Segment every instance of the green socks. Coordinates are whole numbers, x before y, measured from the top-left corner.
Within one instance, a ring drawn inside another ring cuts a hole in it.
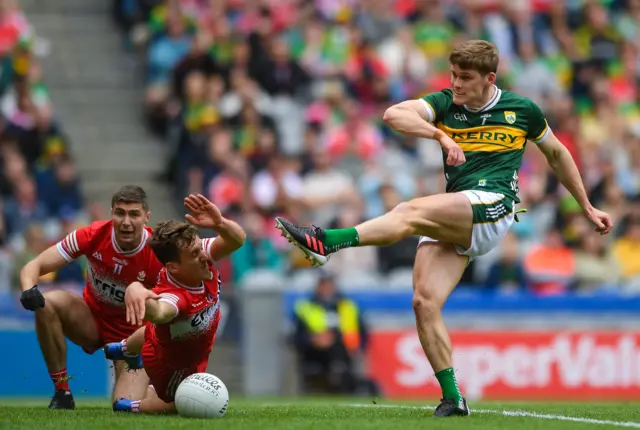
[[[324,244],[328,252],[335,252],[341,249],[358,246],[359,242],[359,237],[356,228],[346,228],[344,229],[333,229],[325,230],[325,237]]]
[[[442,390],[443,398],[448,398],[453,399],[459,402],[461,401],[463,397],[458,386],[455,376],[453,368],[447,368],[436,373],[435,375],[438,380]]]

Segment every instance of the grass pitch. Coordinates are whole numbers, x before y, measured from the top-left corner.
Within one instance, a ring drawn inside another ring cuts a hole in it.
[[[50,411],[46,408],[48,401],[34,401],[0,400],[0,429],[50,430],[67,430],[71,428],[116,430],[122,428],[133,428],[143,430],[174,429],[214,429],[301,430],[353,430],[358,429],[403,430],[424,428],[433,429],[491,429],[554,430],[559,429],[640,428],[640,403],[471,403],[472,416],[463,418],[436,419],[431,416],[435,403],[428,404],[379,401],[375,405],[370,399],[232,399],[227,414],[223,419],[199,420],[181,418],[176,416],[147,416],[113,413],[107,400],[77,400],[77,409],[73,411]]]

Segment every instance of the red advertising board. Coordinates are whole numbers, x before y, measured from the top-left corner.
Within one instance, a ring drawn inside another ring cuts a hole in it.
[[[562,400],[613,399],[640,400],[640,332],[586,331],[567,332],[545,331],[452,331],[451,336],[454,354],[454,366],[460,387],[468,399],[523,400]],[[392,397],[440,397],[441,393],[432,369],[425,357],[415,330],[379,331],[372,333],[368,364],[370,374],[381,386],[385,395]]]

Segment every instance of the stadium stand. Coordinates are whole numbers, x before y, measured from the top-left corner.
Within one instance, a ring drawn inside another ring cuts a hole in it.
[[[581,168],[593,202],[611,212],[618,226],[615,234],[603,238],[590,231],[575,202],[552,177],[540,153],[528,147],[519,179],[523,206],[530,210],[502,247],[471,265],[462,281],[482,288],[512,290],[528,289],[541,294],[593,291],[607,284],[637,292],[640,267],[633,256],[640,245],[639,171],[640,125],[637,102],[640,1],[471,1],[389,0],[371,1],[224,1],[172,0],[162,1],[115,1],[114,16],[146,65],[145,111],[149,126],[166,137],[166,144],[174,148],[165,178],[175,185],[175,193],[202,192],[242,220],[251,221],[252,235],[242,262],[231,268],[238,283],[251,268],[298,269],[306,263],[273,233],[270,219],[277,214],[320,225],[346,225],[378,215],[403,200],[443,189],[439,148],[433,141],[401,138],[381,123],[382,111],[392,103],[448,86],[447,53],[459,40],[483,37],[496,43],[502,55],[498,85],[529,96],[542,106],[555,133],[566,144]],[[355,267],[379,273],[380,283],[393,270],[411,267],[415,240],[409,240],[391,249],[350,249],[326,267],[338,273]]]
[[[46,43],[36,37],[34,29],[17,2],[7,0],[0,3],[0,115],[0,198],[2,210],[0,214],[0,293],[19,292],[18,273],[23,264],[78,225],[100,216],[85,199],[80,189],[80,179],[70,148],[70,142],[62,124],[57,117],[38,54],[46,53]],[[69,283],[84,283],[84,268],[81,262],[77,262],[43,280],[43,282]]]

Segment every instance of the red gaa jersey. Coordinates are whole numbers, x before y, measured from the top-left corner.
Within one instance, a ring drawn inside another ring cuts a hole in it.
[[[173,368],[187,367],[199,363],[206,362],[213,346],[220,317],[220,309],[219,296],[221,284],[220,276],[216,269],[210,266],[211,276],[210,280],[205,281],[195,288],[184,285],[176,281],[166,270],[162,270],[157,286],[154,290],[160,297],[160,301],[169,303],[176,308],[176,315],[170,322],[163,324],[147,324],[145,337],[154,347],[158,356],[162,357],[164,363]],[[203,248],[210,254],[209,250],[213,239],[203,239]]]
[[[151,228],[145,226],[141,242],[134,250],[123,251],[116,242],[113,221],[98,221],[72,232],[57,244],[57,249],[67,262],[71,262],[82,255],[86,256],[88,263],[88,275],[83,297],[97,320],[109,326],[107,331],[112,332],[116,339],[106,339],[104,327],[100,327],[105,342],[121,340],[135,331],[136,327],[126,323],[126,315],[124,303],[125,290],[130,283],[138,281],[150,288],[154,286],[163,267],[153,252],[145,243],[152,232]]]

